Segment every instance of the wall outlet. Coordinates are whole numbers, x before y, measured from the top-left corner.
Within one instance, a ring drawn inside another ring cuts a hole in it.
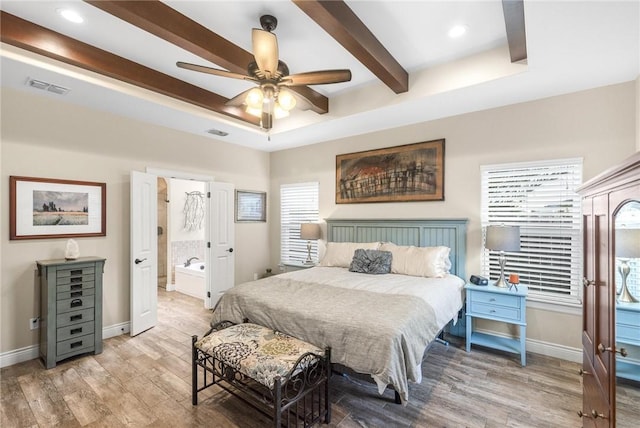
[[[34,330],[39,328],[39,318],[32,318],[29,320],[29,324],[30,330]]]

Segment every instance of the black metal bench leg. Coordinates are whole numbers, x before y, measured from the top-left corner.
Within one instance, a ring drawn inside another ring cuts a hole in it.
[[[198,392],[197,377],[198,372],[197,367],[197,349],[195,345],[198,336],[194,335],[192,337],[192,405],[198,405],[198,395],[197,397]]]
[[[394,393],[395,395],[394,400],[395,404],[401,404],[402,402],[400,396],[400,395],[397,390],[396,392],[394,389]]]

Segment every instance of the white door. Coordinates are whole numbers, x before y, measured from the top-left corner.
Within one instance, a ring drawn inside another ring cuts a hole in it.
[[[234,262],[235,258],[234,245],[234,186],[229,183],[210,182],[207,187],[210,193],[209,206],[208,237],[211,247],[207,253],[207,266],[211,266],[209,271],[205,307],[213,308],[225,290],[234,286]]]
[[[130,240],[131,244],[130,291],[130,300],[131,318],[130,335],[134,336],[155,326],[157,322],[157,176],[132,170],[131,175],[131,201]]]

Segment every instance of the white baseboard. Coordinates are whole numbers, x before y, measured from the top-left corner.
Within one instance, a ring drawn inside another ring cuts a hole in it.
[[[30,346],[6,352],[0,354],[0,368],[6,367],[23,362],[38,358],[39,356],[39,345],[32,345]],[[103,328],[103,339],[106,339],[120,335],[130,333],[130,321],[109,326]]]
[[[582,363],[582,348],[574,348],[563,345],[556,344],[533,339],[526,339],[526,351],[539,354],[577,363]],[[498,332],[482,329],[478,329],[473,331],[475,331],[487,334],[508,338],[513,338],[512,336]]]

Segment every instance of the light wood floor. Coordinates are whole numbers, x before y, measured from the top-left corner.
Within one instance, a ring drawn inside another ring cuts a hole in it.
[[[198,407],[191,406],[190,389],[190,335],[206,333],[210,314],[196,300],[178,293],[159,290],[159,322],[156,327],[136,337],[120,336],[105,340],[103,354],[85,356],[60,363],[55,369],[45,370],[38,359],[1,369],[1,427],[9,427],[204,427],[262,427],[267,425],[266,418],[227,393],[215,387],[203,392]],[[406,408],[393,403],[393,395],[389,390],[381,398],[371,384],[339,376],[332,376],[332,427],[581,427],[581,422],[576,414],[582,403],[578,364],[532,354],[527,355],[528,367],[519,367],[519,356],[479,349],[467,354],[460,339],[453,338],[450,347],[435,343],[425,358],[423,383],[410,385],[410,403]],[[629,388],[624,398],[630,407],[637,409],[640,398],[637,389]]]

